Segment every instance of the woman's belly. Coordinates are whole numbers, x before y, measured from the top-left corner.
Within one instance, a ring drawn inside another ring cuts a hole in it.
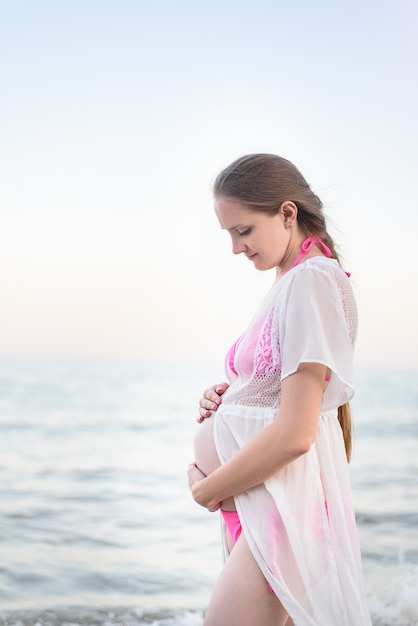
[[[194,442],[195,462],[199,469],[207,476],[220,467],[221,464],[217,453],[214,441],[214,424],[215,418],[213,414],[212,417],[206,419],[199,425],[194,438]],[[228,511],[235,511],[234,497],[230,497],[221,502],[221,509]]]
[[[207,476],[220,466],[220,461],[215,447],[213,430],[214,428],[214,416],[206,419],[199,425],[194,438],[194,443],[195,461],[200,470]]]

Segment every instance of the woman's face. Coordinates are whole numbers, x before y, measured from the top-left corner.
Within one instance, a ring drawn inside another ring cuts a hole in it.
[[[252,261],[257,270],[266,270],[278,267],[282,267],[289,255],[289,248],[291,241],[291,230],[289,226],[288,217],[282,209],[274,216],[258,211],[250,210],[237,200],[220,196],[215,199],[215,211],[222,228],[229,232],[232,242],[232,250],[234,254],[244,253],[247,258]]]

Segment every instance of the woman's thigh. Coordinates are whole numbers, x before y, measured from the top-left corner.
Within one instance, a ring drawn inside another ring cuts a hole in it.
[[[217,582],[206,613],[204,626],[284,626],[289,616],[277,598],[270,590],[267,582],[253,557],[243,534],[242,533],[227,560]]]

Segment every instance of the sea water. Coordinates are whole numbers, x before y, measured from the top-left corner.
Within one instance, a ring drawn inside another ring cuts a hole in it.
[[[204,388],[224,378],[215,368],[174,364],[102,362],[4,360],[0,362],[0,626],[116,625],[199,626],[221,563],[218,514],[210,514],[190,500],[185,469],[193,458],[192,444],[198,400]],[[355,446],[350,470],[362,549],[367,595],[374,626],[418,626],[418,393],[416,372],[358,370],[357,393],[352,405],[355,425]]]

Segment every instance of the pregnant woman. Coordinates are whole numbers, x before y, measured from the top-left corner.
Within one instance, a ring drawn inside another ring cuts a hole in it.
[[[220,509],[223,522],[225,562],[206,613],[204,626],[371,626],[362,583],[360,551],[351,495],[348,469],[351,441],[349,402],[354,393],[352,365],[357,326],[357,310],[349,278],[341,268],[332,240],[327,231],[322,204],[298,170],[287,160],[274,155],[261,154],[242,157],[221,172],[214,183],[215,211],[221,226],[230,234],[234,254],[244,253],[258,270],[276,269],[276,278],[249,326],[232,347],[226,360],[228,382],[209,387],[200,402],[200,424],[195,441],[195,461],[188,469],[190,490],[195,501],[212,511]]]

